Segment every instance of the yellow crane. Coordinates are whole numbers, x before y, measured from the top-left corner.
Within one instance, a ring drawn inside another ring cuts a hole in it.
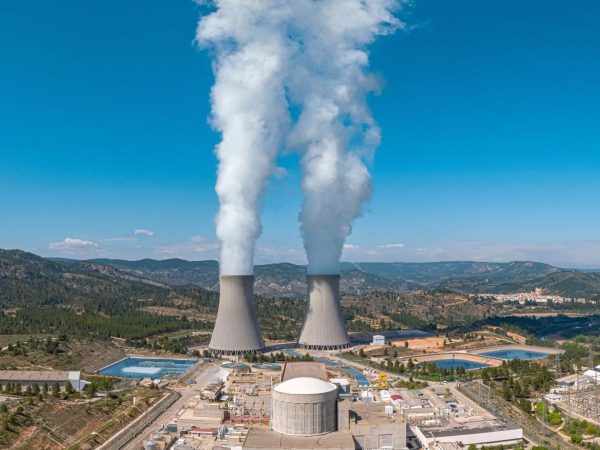
[[[388,378],[386,373],[382,371],[380,371],[378,375],[378,389],[388,389],[389,387],[389,383]]]

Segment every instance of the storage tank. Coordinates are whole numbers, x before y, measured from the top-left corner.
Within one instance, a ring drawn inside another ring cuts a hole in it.
[[[338,390],[335,384],[309,377],[298,377],[283,382],[275,386],[272,393],[272,429],[277,432],[290,435],[307,436],[329,433],[337,430],[337,415],[336,408],[337,404]]]

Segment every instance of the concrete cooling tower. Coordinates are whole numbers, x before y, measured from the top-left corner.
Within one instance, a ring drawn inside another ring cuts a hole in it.
[[[305,348],[323,350],[334,350],[348,347],[349,343],[340,302],[339,285],[340,275],[308,275],[307,279],[308,289],[308,299],[305,317],[299,341],[299,345]]]
[[[224,354],[235,354],[257,352],[264,350],[264,344],[256,315],[253,291],[254,283],[254,276],[236,276],[221,276],[219,280],[220,284],[220,295],[218,312],[215,325],[209,346],[211,350]]]

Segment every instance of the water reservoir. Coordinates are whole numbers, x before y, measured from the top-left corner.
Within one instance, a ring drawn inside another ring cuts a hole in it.
[[[199,361],[194,359],[158,358],[129,357],[99,370],[100,374],[104,375],[134,378],[150,378],[154,379],[167,378],[177,378]]]
[[[533,351],[521,349],[504,349],[502,350],[490,351],[478,354],[484,356],[493,357],[508,360],[518,359],[523,360],[528,360],[544,358],[550,354],[538,351]]]
[[[454,369],[463,368],[466,370],[481,369],[479,368],[489,367],[489,365],[487,364],[476,362],[460,359],[439,359],[441,360],[427,361],[434,364],[438,367],[445,369]]]

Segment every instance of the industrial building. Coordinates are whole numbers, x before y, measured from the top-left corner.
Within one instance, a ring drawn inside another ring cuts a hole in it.
[[[24,391],[29,387],[36,385],[41,388],[46,384],[50,389],[54,384],[58,384],[61,390],[64,391],[68,381],[74,390],[79,391],[83,389],[87,383],[81,380],[79,371],[33,371],[11,370],[0,370],[0,384],[3,388],[9,383],[16,385],[20,385],[22,391]]]
[[[251,428],[246,437],[242,447],[245,450],[283,450],[316,449],[339,450],[356,450],[355,442],[352,435],[349,431],[338,432],[309,437],[303,436],[296,436],[283,434],[267,429]]]
[[[367,403],[358,402],[350,404],[350,430],[355,440],[358,449],[378,449],[401,450],[407,448],[407,426],[406,419],[401,413],[395,413],[393,406],[387,406],[380,402],[372,403]]]
[[[410,427],[424,448],[436,448],[442,450],[444,443],[453,443],[462,448],[466,448],[470,445],[483,446],[511,445],[520,443],[523,438],[523,432],[522,428],[514,427],[506,427],[501,425],[485,427],[477,426],[470,427],[464,426],[459,428],[437,427]]]
[[[254,286],[254,276],[250,275],[236,276],[223,276],[219,277],[220,289],[218,313],[209,346],[210,350],[223,354],[236,354],[258,352],[263,351],[265,347],[256,315],[256,310],[253,290]]]
[[[332,350],[347,348],[350,343],[346,330],[345,323],[340,301],[339,275],[308,275],[307,279],[308,289],[308,299],[304,321],[299,340],[299,345],[307,349]]]
[[[583,375],[589,378],[593,381],[600,381],[600,365],[597,366],[587,370],[583,373]]]
[[[176,424],[178,433],[185,432],[205,432],[208,430],[215,434],[222,425],[224,418],[224,410],[220,408],[219,403],[198,403],[192,408],[186,409],[179,417]]]
[[[385,337],[386,336],[380,335],[374,335],[371,344],[373,346],[384,346],[386,342]]]

